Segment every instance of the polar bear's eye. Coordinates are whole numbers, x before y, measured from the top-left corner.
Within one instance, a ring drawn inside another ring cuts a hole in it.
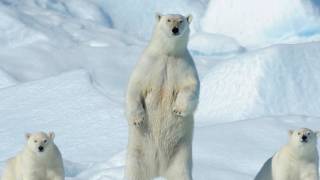
[[[34,139],[34,143],[37,143],[39,141],[35,140]]]
[[[169,20],[168,18],[167,22],[171,22],[170,18]]]
[[[44,140],[44,143],[47,143],[47,140]]]
[[[312,133],[308,132],[307,135],[310,135]]]
[[[299,133],[298,131],[298,135],[301,135],[300,131]]]
[[[184,22],[182,21],[181,19],[179,22],[180,24]]]

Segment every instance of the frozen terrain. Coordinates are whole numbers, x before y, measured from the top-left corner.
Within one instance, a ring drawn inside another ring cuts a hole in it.
[[[62,152],[65,162],[67,180],[119,180],[123,178],[127,138],[127,124],[124,114],[124,96],[128,79],[133,68],[152,32],[155,12],[193,14],[192,31],[190,39],[189,48],[195,60],[201,79],[201,87],[200,102],[196,117],[194,140],[194,180],[251,180],[266,160],[287,141],[287,130],[302,127],[320,129],[320,53],[320,28],[319,24],[320,3],[316,0],[272,0],[267,3],[253,0],[224,0],[182,0],[166,1],[132,0],[117,1],[113,0],[0,0],[0,168],[0,174],[6,159],[17,153],[25,144],[24,133],[35,131],[56,131],[56,143]],[[248,8],[256,10],[248,12]]]

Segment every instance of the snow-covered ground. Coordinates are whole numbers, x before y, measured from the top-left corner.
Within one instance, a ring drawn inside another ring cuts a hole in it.
[[[17,153],[25,145],[24,132],[43,131],[56,131],[56,143],[64,156],[67,180],[120,180],[123,176],[127,137],[127,125],[124,113],[124,95],[129,75],[152,32],[155,12],[193,14],[192,30],[189,47],[194,58],[201,78],[200,104],[196,116],[196,124],[194,142],[194,180],[201,180],[248,180],[253,178],[264,162],[282,145],[287,141],[287,130],[302,127],[320,129],[320,80],[320,28],[319,23],[320,3],[316,0],[273,0],[265,3],[248,0],[241,1],[235,0],[182,0],[166,1],[132,0],[117,1],[111,0],[0,0],[0,168],[0,174],[6,159]],[[257,11],[247,11],[248,7]]]

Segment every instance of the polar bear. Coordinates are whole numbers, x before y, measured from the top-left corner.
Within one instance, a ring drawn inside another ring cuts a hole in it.
[[[318,163],[317,138],[319,136],[319,132],[313,132],[311,129],[303,128],[295,131],[291,130],[289,132],[289,143],[285,146],[271,158],[266,162],[254,180],[319,180]]]
[[[38,132],[38,133],[26,134],[27,143],[23,150],[16,156],[8,160],[1,180],[64,180],[64,169],[62,159],[60,152],[57,147],[53,142],[55,135],[53,132],[47,134],[42,132]]]
[[[199,93],[199,80],[196,68],[192,58],[187,48],[189,33],[189,25],[193,17],[189,16],[185,17],[181,15],[158,15],[156,17],[156,24],[151,41],[144,51],[130,78],[127,91],[126,108],[126,112],[129,125],[129,134],[127,158],[126,178],[130,180],[149,180],[155,177],[164,177],[170,180],[192,180],[192,143],[194,122],[193,115],[198,103]]]

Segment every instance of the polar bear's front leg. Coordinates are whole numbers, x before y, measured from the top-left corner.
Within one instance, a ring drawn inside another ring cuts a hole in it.
[[[316,162],[315,164],[307,165],[306,166],[305,164],[304,171],[302,171],[301,179],[306,180],[319,180],[318,169],[317,164],[316,166]]]
[[[127,117],[129,122],[129,126],[132,125],[139,128],[143,126],[144,124],[145,119],[146,115],[144,107],[144,97],[143,97],[139,86],[134,82],[130,82],[129,85],[127,95],[127,101],[126,106],[127,110]]]
[[[169,167],[167,172],[166,175],[167,180],[192,180],[192,149],[191,144],[186,143],[188,142],[182,142],[178,147],[177,152],[174,156]]]
[[[144,155],[143,151],[141,147],[139,148],[137,144],[129,144],[128,149],[127,160],[126,165],[125,176],[124,180],[151,180],[152,178],[153,177],[151,172],[150,171],[150,166],[149,166],[146,164]]]
[[[183,117],[187,116],[191,114],[195,111],[198,104],[199,92],[199,87],[198,83],[195,83],[195,84],[188,86],[182,89],[178,92],[176,100],[173,107],[173,111],[177,116],[181,116]]]

